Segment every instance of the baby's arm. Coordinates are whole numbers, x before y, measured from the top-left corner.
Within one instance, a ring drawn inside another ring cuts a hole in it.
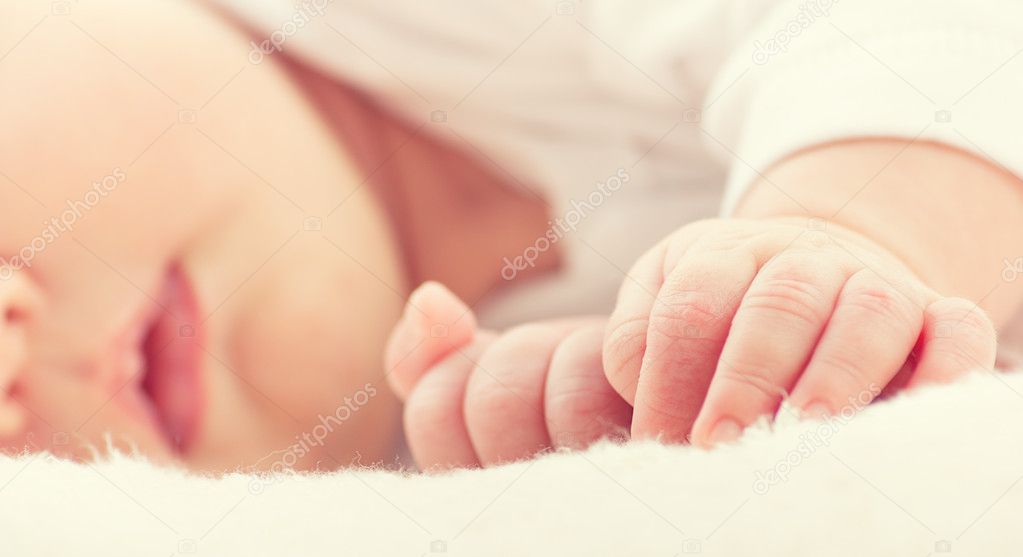
[[[601,367],[601,350],[605,319],[589,317],[542,322],[513,328],[501,334],[477,329],[473,312],[441,285],[428,282],[411,295],[405,314],[392,335],[387,352],[388,380],[397,394],[406,401],[404,415],[406,437],[417,464],[424,470],[486,465],[526,458],[546,449],[560,447],[581,448],[601,438],[628,432],[632,410],[610,386]]]

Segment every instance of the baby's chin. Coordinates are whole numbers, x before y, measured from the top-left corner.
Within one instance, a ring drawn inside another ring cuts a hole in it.
[[[106,399],[87,389],[79,389],[75,400],[80,404],[72,405],[44,406],[45,400],[25,399],[19,402],[33,408],[21,432],[9,438],[0,439],[5,452],[11,454],[27,452],[36,453],[45,452],[62,459],[87,462],[105,459],[116,453],[143,459],[155,464],[167,466],[188,466],[168,444],[155,423],[149,418],[140,418],[140,414],[130,407],[138,403],[126,400],[126,394]],[[46,408],[44,419],[42,408]]]

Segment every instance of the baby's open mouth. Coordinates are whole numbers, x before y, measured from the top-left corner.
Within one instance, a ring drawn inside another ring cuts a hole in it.
[[[140,388],[160,429],[173,449],[181,455],[190,449],[196,435],[203,406],[200,371],[201,357],[201,330],[196,297],[189,280],[176,264],[169,269],[160,298],[157,300],[162,307],[158,310],[141,338],[140,350],[144,360]]]

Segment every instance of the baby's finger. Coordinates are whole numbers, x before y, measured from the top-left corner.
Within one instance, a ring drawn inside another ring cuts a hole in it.
[[[707,252],[687,254],[669,275],[652,310],[647,337],[647,344],[636,393],[632,426],[632,437],[658,437],[669,442],[686,442],[706,394],[732,319],[741,299],[757,272],[758,263],[753,254],[745,250],[737,250],[731,253]]]
[[[642,359],[647,347],[647,335],[650,314],[663,283],[665,259],[668,247],[666,243],[662,243],[642,256],[630,270],[620,289],[615,308],[608,321],[603,346],[603,367],[609,383],[630,405],[634,400],[642,363]]]
[[[480,461],[484,466],[530,457],[551,446],[543,413],[543,398],[548,367],[555,349],[561,341],[585,322],[566,320],[525,325],[510,330],[496,340],[477,362],[467,385],[465,411],[467,429]]]
[[[550,363],[544,398],[545,416],[549,435],[555,447],[582,449],[603,438],[627,436],[631,420],[632,408],[610,385],[604,374],[601,360],[605,321],[600,320],[577,330],[564,339],[556,349]]]
[[[811,416],[835,415],[847,407],[857,409],[874,399],[900,370],[915,346],[923,320],[923,300],[906,297],[914,295],[908,288],[897,289],[867,268],[854,274],[843,287],[834,313],[804,373],[793,390],[791,403]]]
[[[925,310],[924,325],[919,362],[910,380],[909,387],[930,383],[947,383],[971,371],[994,369],[997,344],[997,333],[993,324],[984,312],[973,302],[959,298],[944,298],[931,303]]]
[[[467,430],[464,418],[464,396],[467,382],[477,361],[494,340],[495,334],[481,331],[469,346],[457,350],[432,367],[428,373],[420,380],[406,402],[404,410],[404,427],[410,451],[421,470],[431,470],[480,466]]]
[[[426,282],[410,295],[403,317],[392,333],[385,352],[385,363],[388,381],[393,391],[402,399],[407,398],[415,385],[431,366],[455,350],[468,344],[472,339],[477,327],[475,317],[471,310],[449,290],[436,282]]]
[[[773,415],[805,366],[834,308],[836,298],[848,276],[848,272],[835,262],[823,261],[815,254],[811,257],[805,252],[784,252],[764,265],[746,293],[734,317],[705,401],[693,430],[693,442],[703,444],[731,441],[744,428],[763,415]]]
[[[619,291],[615,308],[609,319],[604,339],[603,362],[605,373],[611,385],[629,404],[633,404],[641,370],[643,358],[647,350],[647,339],[651,313],[658,304],[658,296],[667,276],[700,238],[701,228],[714,226],[712,222],[704,221],[688,225],[689,232],[684,236],[674,236],[669,240],[663,241],[647,252],[632,266]]]

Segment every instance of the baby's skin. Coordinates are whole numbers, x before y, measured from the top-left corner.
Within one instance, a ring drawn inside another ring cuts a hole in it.
[[[997,326],[975,301],[943,292],[965,293],[975,300],[1006,246],[976,216],[956,211],[999,199],[1018,202],[1017,186],[981,162],[933,145],[905,147],[894,178],[880,179],[883,196],[858,192],[829,219],[787,212],[778,181],[804,194],[810,205],[835,203],[860,177],[832,179],[833,196],[819,195],[829,186],[807,179],[820,172],[834,173],[835,164],[883,160],[895,145],[865,142],[842,147],[825,147],[808,159],[787,161],[749,193],[736,218],[701,221],[683,227],[647,252],[625,276],[612,316],[551,321],[516,327],[502,334],[478,329],[472,311],[440,285],[428,283],[415,292],[390,340],[386,360],[391,386],[405,404],[406,437],[417,464],[426,469],[488,465],[529,457],[547,448],[582,447],[604,437],[624,435],[709,446],[733,441],[753,422],[776,413],[784,400],[805,417],[820,418],[860,407],[883,394],[920,385],[952,381],[969,372],[994,368]],[[949,258],[945,251],[959,248],[958,232],[938,220],[908,218],[896,226],[877,226],[891,207],[872,205],[877,200],[897,207],[899,201],[918,207],[924,215],[973,221],[967,228],[986,240]],[[947,195],[935,202],[917,194],[903,172],[919,171],[934,191]],[[964,182],[989,184],[978,193],[961,187]],[[1004,322],[1005,313],[996,309],[991,315]]]
[[[281,52],[251,64],[251,32],[196,1],[89,0],[56,18],[50,0],[0,2],[0,20],[10,32],[0,70],[0,452],[45,451],[86,460],[106,446],[201,471],[315,469],[393,461],[400,408],[390,389],[377,388],[385,373],[404,400],[411,447],[424,468],[483,465],[524,458],[548,447],[580,447],[603,437],[642,437],[707,445],[727,441],[788,399],[800,413],[829,414],[905,385],[951,380],[969,370],[992,368],[996,332],[1023,304],[1023,280],[1003,279],[1004,266],[1023,256],[1023,183],[976,148],[970,152],[917,139],[852,138],[803,148],[770,167],[753,169],[758,178],[728,218],[679,226],[626,272],[613,263],[598,272],[621,277],[621,294],[591,301],[609,315],[525,325],[502,333],[478,330],[465,306],[433,284],[416,294],[387,351],[386,341],[413,286],[434,279],[473,304],[504,289],[503,258],[533,244],[549,228],[553,200],[525,194],[481,151],[445,139],[452,126],[416,127],[364,92],[356,91]],[[574,255],[553,248],[515,282],[552,272]],[[50,92],[74,92],[74,102],[54,102]],[[996,155],[1012,145],[982,145]]]
[[[551,447],[582,448],[600,438],[627,435],[632,408],[615,392],[603,374],[600,350],[607,318],[588,317],[547,321],[515,327],[501,334],[479,328],[471,310],[448,290],[437,283],[426,283],[412,294],[403,317],[391,337],[387,350],[388,378],[393,389],[405,403],[405,429],[410,448],[418,465],[424,469],[488,465],[525,458]]]

